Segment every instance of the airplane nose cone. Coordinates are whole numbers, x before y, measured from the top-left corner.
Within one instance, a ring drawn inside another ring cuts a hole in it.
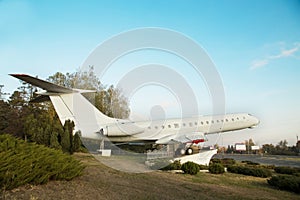
[[[253,118],[254,124],[256,127],[260,122],[260,120],[258,118],[254,117],[253,116],[254,120]]]

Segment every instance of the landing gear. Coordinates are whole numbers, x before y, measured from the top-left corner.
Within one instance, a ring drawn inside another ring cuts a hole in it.
[[[194,152],[195,151],[191,148],[186,148],[188,149],[181,148],[183,149],[179,149],[181,150],[179,151],[181,156],[186,155],[192,155]]]
[[[185,149],[181,149],[180,152],[181,155],[185,155],[186,154],[186,150]]]
[[[193,149],[192,148],[188,148],[186,151],[186,155],[192,155],[193,153]]]

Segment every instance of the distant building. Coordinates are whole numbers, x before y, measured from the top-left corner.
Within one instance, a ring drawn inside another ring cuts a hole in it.
[[[300,140],[298,140],[296,144],[296,147],[298,151],[299,154],[300,152]]]
[[[243,143],[237,143],[236,142],[235,147],[236,152],[240,152],[241,153],[246,151],[246,145]]]

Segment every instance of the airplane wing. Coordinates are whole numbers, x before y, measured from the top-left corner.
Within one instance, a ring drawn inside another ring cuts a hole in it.
[[[190,133],[181,133],[169,135],[161,138],[156,141],[156,144],[167,144],[176,142],[181,143],[191,143],[198,144],[198,143],[207,141],[206,136],[205,138],[204,133],[198,132],[192,132]]]

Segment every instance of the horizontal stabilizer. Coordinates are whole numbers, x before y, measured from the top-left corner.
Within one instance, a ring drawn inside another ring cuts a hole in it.
[[[25,74],[9,74],[12,76],[19,79],[31,84],[35,86],[43,89],[47,91],[47,92],[54,93],[73,93],[78,91],[61,86],[45,81]]]

